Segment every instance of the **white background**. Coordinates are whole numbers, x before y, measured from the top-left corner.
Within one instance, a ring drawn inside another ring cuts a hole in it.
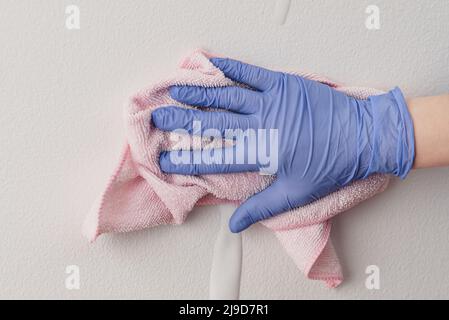
[[[184,226],[162,227],[126,235],[104,236],[92,245],[82,238],[80,228],[84,217],[114,168],[124,139],[122,120],[122,104],[137,90],[168,75],[183,55],[198,47],[268,67],[317,72],[344,83],[388,89],[398,84],[408,96],[439,94],[449,91],[449,1],[445,0],[344,0],[293,0],[286,24],[280,27],[272,19],[275,0],[227,1],[195,0],[161,1],[51,0],[0,0],[0,298],[207,298],[213,246],[220,219],[215,209],[201,209],[192,214]],[[244,260],[241,298],[449,298],[449,169],[415,171],[405,182],[395,181],[387,192],[335,219],[333,237],[344,268],[346,282],[337,290],[326,289],[321,283],[306,280],[270,233],[258,225],[244,234]],[[371,292],[365,288],[365,267],[372,264],[379,265],[381,273],[381,290]],[[77,4],[81,11],[81,30],[72,32],[65,28],[65,6]],[[365,28],[365,9],[370,3],[380,6],[381,30],[371,31]],[[65,288],[65,267],[72,264],[80,266],[81,290],[70,291]]]

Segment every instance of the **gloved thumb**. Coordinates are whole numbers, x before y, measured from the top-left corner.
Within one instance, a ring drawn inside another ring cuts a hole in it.
[[[298,193],[298,191],[292,192],[293,189],[289,187],[289,184],[280,179],[276,179],[269,187],[246,200],[239,208],[238,207],[230,220],[229,225],[231,232],[236,233],[240,232],[246,229],[256,222],[267,219],[301,206],[308,202],[309,197],[305,194]]]

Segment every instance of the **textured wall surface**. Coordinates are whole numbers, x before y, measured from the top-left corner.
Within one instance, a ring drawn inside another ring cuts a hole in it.
[[[213,246],[220,219],[213,207],[196,210],[184,226],[159,228],[125,235],[103,236],[92,246],[81,236],[80,229],[84,217],[115,166],[124,137],[121,114],[123,103],[136,90],[163,77],[174,69],[181,56],[198,47],[273,68],[314,71],[348,84],[388,88],[398,85],[410,96],[436,94],[449,91],[449,1],[445,0],[293,0],[285,25],[279,26],[272,19],[275,0],[253,1],[169,0],[70,0],[0,0],[0,181],[0,298],[207,298]],[[300,274],[273,236],[258,225],[245,233],[241,298],[449,298],[449,169],[432,169],[412,173],[406,182],[395,181],[387,192],[334,220],[333,238],[344,268],[346,282],[338,290],[329,290],[320,283],[308,281]],[[81,29],[70,31],[65,28],[65,9],[70,3],[80,7]],[[370,3],[380,7],[381,29],[375,31],[365,28],[366,8]],[[66,290],[66,265],[79,265],[81,280],[81,290]],[[380,290],[367,290],[365,269],[369,264],[380,267]]]

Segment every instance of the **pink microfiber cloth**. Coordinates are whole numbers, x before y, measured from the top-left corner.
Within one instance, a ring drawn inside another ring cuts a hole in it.
[[[163,132],[153,127],[151,120],[152,111],[165,105],[181,105],[169,97],[168,88],[173,85],[191,85],[209,87],[218,87],[236,85],[209,61],[211,55],[199,50],[183,60],[177,74],[168,80],[154,85],[134,96],[125,110],[125,121],[127,140],[120,162],[107,187],[86,219],[83,232],[92,242],[101,234],[111,232],[127,232],[165,224],[180,224],[184,222],[188,214],[195,206],[225,203],[240,203],[255,193],[265,188],[273,181],[274,177],[261,175],[257,173],[244,173],[224,175],[186,176],[163,174],[159,167],[159,153],[164,150],[172,150],[174,145],[169,133]],[[261,223],[274,233],[297,266],[309,279],[324,280],[329,287],[337,287],[343,280],[341,268],[330,238],[331,222],[332,217],[385,190],[390,178],[385,175],[373,175],[367,179],[358,181],[309,205],[290,211]],[[309,74],[299,75],[324,83],[359,99],[382,93],[372,89],[347,87],[340,86],[324,78]]]

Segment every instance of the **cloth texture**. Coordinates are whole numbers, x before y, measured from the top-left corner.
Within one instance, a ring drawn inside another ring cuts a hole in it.
[[[83,233],[90,241],[94,241],[98,236],[105,233],[128,232],[166,224],[182,224],[192,209],[196,206],[232,203],[238,204],[257,192],[263,190],[273,182],[274,177],[255,173],[247,173],[195,176],[171,175],[162,173],[159,166],[159,152],[184,147],[178,141],[184,141],[186,147],[192,144],[196,149],[208,142],[188,137],[177,137],[173,139],[173,133],[162,132],[153,126],[151,120],[152,111],[166,105],[176,105],[190,109],[190,106],[181,105],[170,97],[168,90],[172,85],[189,85],[209,87],[218,87],[236,85],[208,60],[213,56],[201,50],[197,50],[182,60],[176,74],[167,80],[153,85],[132,97],[125,110],[126,141],[119,164],[106,187],[87,216],[83,226]],[[309,204],[260,223],[274,233],[296,265],[308,278],[323,281],[330,287],[337,287],[343,280],[343,275],[338,258],[330,238],[331,218],[338,214],[347,210],[383,191],[387,188],[390,179],[388,175],[376,174],[365,179],[357,181],[327,196]],[[319,81],[358,99],[363,99],[384,93],[374,89],[342,86],[322,77],[307,73],[295,73],[306,78]]]

